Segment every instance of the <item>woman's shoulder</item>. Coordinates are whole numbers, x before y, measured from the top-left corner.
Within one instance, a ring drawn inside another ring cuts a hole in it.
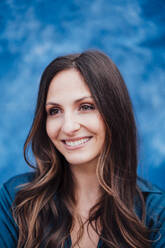
[[[164,212],[164,217],[165,215],[165,191],[157,186],[143,179],[139,178],[138,179],[138,185],[144,197],[145,202],[146,206],[146,211],[148,215],[153,216],[153,212],[156,217],[156,213]]]
[[[14,176],[9,179],[4,183],[3,184],[1,188],[1,197],[7,195],[8,195],[8,196],[12,202],[15,198],[16,193],[20,190],[21,186],[22,186],[27,183],[32,181],[34,177],[35,173],[31,172],[29,172],[27,173],[21,174]]]
[[[0,247],[11,248],[13,248],[17,246],[18,236],[18,228],[13,217],[12,210],[12,206],[17,192],[20,190],[21,186],[33,180],[34,174],[35,173],[25,173],[13,177],[11,178],[3,184],[0,190]]]
[[[35,175],[35,173],[33,172],[27,172],[25,173],[16,175],[8,179],[4,184],[8,186],[19,186],[19,184],[22,184],[27,183],[33,180],[33,179]]]
[[[139,178],[138,179],[138,185],[144,197],[145,202],[146,206],[146,210],[149,215],[150,215],[151,212],[157,213],[161,211],[164,211],[164,216],[165,214],[165,191],[157,186],[143,179]]]
[[[150,182],[139,177],[138,178],[137,183],[141,191],[145,193],[145,192],[148,193],[152,193],[160,195],[165,194],[165,191],[157,186],[151,183]]]
[[[156,248],[161,247],[165,247],[165,191],[157,186],[152,184],[149,182],[145,180],[138,178],[138,185],[144,197],[145,202],[146,216],[146,225],[149,229],[151,231],[150,234],[150,238],[153,242],[152,247]]]

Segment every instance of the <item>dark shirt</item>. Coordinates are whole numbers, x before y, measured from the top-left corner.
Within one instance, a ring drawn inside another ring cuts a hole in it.
[[[13,202],[16,194],[19,190],[19,185],[26,183],[31,181],[33,177],[33,173],[26,173],[14,177],[10,179],[5,183],[3,185],[0,191],[0,248],[16,248],[18,239],[18,228],[14,220],[12,215],[11,208]],[[165,193],[157,187],[150,184],[142,179],[138,179],[138,185],[142,192],[144,196],[146,207],[146,226],[151,230],[150,239],[152,241],[151,246],[153,248],[165,248]],[[137,201],[135,207],[135,211],[140,219],[141,213],[141,208]],[[71,247],[71,239],[69,238],[65,244],[65,248]],[[97,248],[102,248],[102,241],[100,240]]]

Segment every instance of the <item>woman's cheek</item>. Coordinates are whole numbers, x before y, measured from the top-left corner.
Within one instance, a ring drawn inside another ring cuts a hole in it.
[[[52,119],[48,119],[46,122],[46,131],[49,137],[52,138],[55,136],[57,136],[58,132],[58,131],[60,128],[60,123],[57,121]]]
[[[87,118],[87,115],[85,119],[85,116],[82,121],[82,125],[86,127],[92,131],[94,132],[98,130],[100,125],[100,121],[101,123],[102,121],[99,117],[98,115],[94,114],[89,116]]]

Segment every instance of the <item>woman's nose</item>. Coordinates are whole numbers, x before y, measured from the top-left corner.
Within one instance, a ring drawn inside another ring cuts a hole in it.
[[[74,114],[66,114],[64,117],[61,129],[65,134],[69,135],[79,130],[80,128],[80,124],[78,120],[79,119],[75,117]]]

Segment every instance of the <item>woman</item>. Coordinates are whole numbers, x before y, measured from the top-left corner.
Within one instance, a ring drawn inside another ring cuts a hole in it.
[[[60,57],[51,62],[44,71],[41,79],[35,115],[32,127],[25,143],[25,161],[34,168],[34,173],[27,173],[13,178],[4,185],[1,191],[1,232],[0,241],[1,247],[19,247],[33,248],[40,247],[79,247],[83,248],[110,247],[136,248],[159,247],[165,247],[165,242],[163,236],[165,232],[164,211],[165,195],[158,189],[137,178],[137,138],[136,127],[128,91],[120,73],[112,61],[103,53],[96,51],[87,51],[87,52]],[[27,154],[28,148],[31,148],[36,161],[35,167],[30,163]]]

